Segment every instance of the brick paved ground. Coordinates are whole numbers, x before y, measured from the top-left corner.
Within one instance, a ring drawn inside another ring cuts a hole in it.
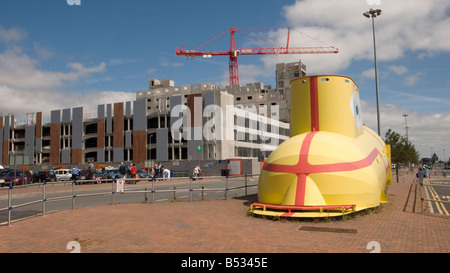
[[[450,217],[422,213],[420,195],[413,213],[412,193],[405,211],[404,210],[410,187],[416,184],[412,176],[402,176],[400,183],[393,182],[389,190],[388,203],[369,213],[338,220],[316,222],[300,220],[271,220],[247,215],[250,199],[242,199],[184,202],[170,202],[150,204],[126,204],[110,205],[69,210],[52,213],[22,221],[15,222],[10,226],[0,226],[0,253],[66,253],[70,251],[66,249],[68,242],[76,240],[81,244],[81,252],[86,253],[130,253],[175,253],[303,253],[307,252],[320,253],[368,253],[367,244],[373,240],[379,243],[381,252],[412,253],[450,253]],[[356,233],[346,233],[299,230],[308,227],[319,228],[323,227],[356,231]]]

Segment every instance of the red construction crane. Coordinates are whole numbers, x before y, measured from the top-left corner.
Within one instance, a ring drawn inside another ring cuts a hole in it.
[[[238,31],[263,41],[265,41],[241,30],[245,28],[238,28],[231,26],[231,28],[201,46],[195,50],[180,49],[185,46],[176,47],[176,54],[179,56],[186,56],[189,60],[189,58],[193,59],[197,56],[207,57],[216,56],[229,56],[229,71],[230,85],[239,85],[238,55],[256,55],[271,54],[275,55],[280,54],[315,54],[338,53],[338,49],[332,46],[322,47],[289,47],[291,27],[288,27],[288,34],[286,47],[260,48],[242,48],[236,49],[235,38],[235,32]],[[230,50],[226,52],[209,52],[197,51],[200,49],[228,32],[230,32]]]

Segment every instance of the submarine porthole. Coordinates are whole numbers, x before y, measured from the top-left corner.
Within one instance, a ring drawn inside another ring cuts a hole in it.
[[[359,96],[357,92],[354,92],[350,100],[350,108],[352,113],[355,120],[355,124],[358,129],[361,128],[362,124],[362,117],[360,109],[360,103]]]

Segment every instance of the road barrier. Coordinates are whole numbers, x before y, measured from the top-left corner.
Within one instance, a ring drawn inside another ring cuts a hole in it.
[[[45,215],[47,211],[46,205],[50,202],[55,202],[67,200],[72,200],[72,209],[76,209],[76,203],[78,198],[104,196],[111,195],[111,204],[115,205],[115,194],[135,194],[144,193],[144,202],[149,203],[147,194],[151,194],[151,203],[155,203],[155,194],[173,192],[173,198],[177,201],[177,194],[182,193],[189,193],[189,201],[193,202],[193,192],[201,192],[201,200],[204,199],[205,192],[220,191],[224,191],[224,199],[229,200],[229,192],[233,190],[244,189],[244,196],[248,196],[248,188],[253,187],[257,187],[257,183],[249,183],[249,178],[260,175],[244,175],[242,176],[221,176],[201,177],[194,180],[192,177],[161,178],[141,178],[137,179],[131,178],[126,178],[122,180],[117,179],[75,180],[68,182],[46,182],[23,185],[23,186],[10,186],[6,188],[0,188],[0,190],[8,190],[7,196],[8,204],[6,208],[0,208],[0,213],[7,210],[8,220],[4,223],[0,223],[0,225],[6,225],[11,226],[12,221],[12,213],[15,209],[36,204],[42,203],[42,212],[31,216]],[[23,193],[18,193],[19,196],[40,195],[41,198],[28,202],[12,205],[13,199],[13,191],[30,187],[42,187],[42,192],[34,191]],[[88,183],[95,184],[111,183],[111,190],[97,193],[81,193],[77,191],[77,187],[81,186]],[[71,195],[52,197],[48,197],[47,192],[48,187],[59,186],[69,184],[71,184]],[[158,182],[185,182],[189,180],[189,189],[177,189],[177,186],[172,189],[155,189],[155,183],[162,185],[168,185],[163,183],[159,184]],[[137,189],[125,190],[118,188],[118,183],[135,184],[142,181],[152,183],[149,188],[146,187],[142,190]],[[210,182],[214,180],[219,180],[219,184],[223,178],[225,183],[224,187],[214,188],[206,188],[202,185],[198,188],[194,186],[193,182]],[[230,187],[229,182],[236,180],[244,184],[238,186]],[[16,219],[15,221],[24,219]]]

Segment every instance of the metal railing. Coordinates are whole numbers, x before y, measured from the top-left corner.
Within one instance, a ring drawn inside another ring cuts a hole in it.
[[[87,197],[94,197],[111,195],[111,205],[115,205],[115,198],[116,194],[144,194],[144,202],[149,203],[148,194],[151,194],[151,203],[155,203],[155,195],[162,193],[173,193],[173,199],[177,200],[177,193],[189,193],[189,201],[193,202],[193,192],[201,192],[201,200],[204,200],[205,192],[210,192],[214,191],[218,192],[223,191],[225,200],[229,200],[229,192],[233,190],[244,189],[244,196],[248,196],[248,188],[257,187],[257,184],[249,184],[249,178],[257,175],[245,175],[241,176],[215,176],[198,178],[197,182],[210,182],[213,180],[221,180],[225,179],[225,187],[211,188],[205,188],[202,184],[201,187],[194,187],[192,177],[165,178],[125,178],[122,180],[118,179],[76,180],[64,182],[46,182],[23,185],[23,186],[10,186],[6,188],[0,188],[0,190],[8,190],[7,199],[8,204],[6,208],[0,208],[0,213],[6,210],[8,215],[7,225],[11,227],[13,210],[23,207],[41,203],[42,205],[42,212],[31,216],[45,215],[47,211],[46,205],[50,202],[55,202],[67,200],[72,200],[72,209],[76,208],[78,198]],[[28,188],[26,187],[42,187],[41,194],[37,191],[29,192],[25,194],[18,194],[22,196],[39,195],[41,198],[28,202],[12,205],[13,197],[13,191],[16,189]],[[83,185],[82,183],[111,183],[111,190],[94,193],[81,193],[77,191],[77,187]],[[49,186],[61,185],[65,186],[67,184],[71,184],[71,191],[66,189],[65,192],[70,191],[71,195],[52,197],[48,197],[47,190]],[[175,182],[173,181],[187,182],[189,179],[189,188],[179,189],[176,186],[171,189],[155,189],[155,182],[159,185],[170,185],[165,183],[160,184],[157,182]],[[118,187],[118,183],[139,182],[145,181],[151,183],[148,188],[124,190],[123,188]],[[230,187],[229,183],[234,180],[243,178],[243,185]],[[4,226],[6,222],[0,224]],[[15,221],[24,219],[16,219]]]

